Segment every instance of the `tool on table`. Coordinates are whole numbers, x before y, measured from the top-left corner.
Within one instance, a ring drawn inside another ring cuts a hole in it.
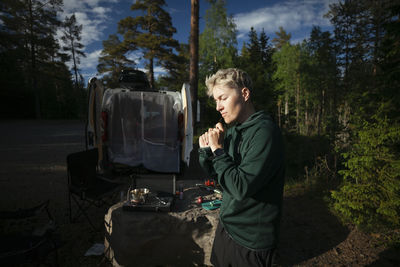
[[[205,186],[215,186],[215,182],[214,179],[208,179],[204,182]]]
[[[168,203],[162,200],[157,196],[154,197],[162,204],[165,205]]]
[[[218,200],[208,201],[210,202],[205,202],[201,204],[204,209],[208,210],[212,210],[216,209],[220,207],[222,203],[222,201],[217,199]]]
[[[197,183],[196,185],[197,187],[205,189],[209,191],[213,191],[213,192],[218,194],[222,194],[222,191],[218,189],[217,189],[213,186],[208,186],[204,184]]]

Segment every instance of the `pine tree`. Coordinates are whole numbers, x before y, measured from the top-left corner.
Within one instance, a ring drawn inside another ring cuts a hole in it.
[[[200,49],[199,54],[200,63],[199,74],[199,97],[203,98],[205,102],[205,121],[215,121],[219,118],[215,110],[215,103],[210,98],[206,97],[206,88],[204,83],[206,76],[214,74],[218,69],[234,67],[236,62],[237,56],[236,46],[237,42],[236,37],[236,26],[232,16],[228,16],[224,0],[211,0],[210,3],[210,8],[206,10],[205,18],[205,26],[203,31],[200,35],[199,46]]]
[[[379,230],[380,227],[394,229],[398,229],[400,223],[399,219],[400,203],[400,184],[399,180],[400,164],[399,160],[400,134],[399,115],[398,108],[400,95],[398,90],[399,82],[398,77],[399,51],[398,46],[400,34],[398,29],[400,9],[398,4],[392,4],[386,1],[356,1],[352,2],[347,1],[338,6],[333,6],[333,11],[341,11],[338,22],[347,21],[356,18],[355,23],[362,23],[361,26],[367,25],[365,33],[355,32],[356,36],[363,37],[362,42],[359,40],[350,42],[348,57],[349,58],[346,76],[351,74],[357,77],[347,77],[344,85],[353,85],[349,100],[356,104],[352,106],[351,121],[351,138],[347,149],[343,153],[345,160],[345,168],[340,172],[343,176],[343,182],[339,189],[332,192],[332,196],[335,209],[344,219],[361,227],[365,227],[371,230]],[[354,13],[346,13],[349,9],[351,4],[361,8]],[[364,55],[363,62],[357,61],[361,50]],[[389,14],[389,16],[377,19],[377,14]],[[354,24],[352,29],[362,28]],[[355,75],[364,73],[363,77]],[[353,78],[363,78],[358,81]],[[360,49],[361,44],[365,46]],[[339,14],[332,12],[329,14]],[[364,68],[360,72],[360,67]]]
[[[81,43],[82,25],[78,25],[76,20],[75,13],[69,17],[66,17],[63,23],[63,35],[61,39],[65,45],[61,47],[65,51],[70,52],[70,57],[73,63],[73,69],[75,77],[75,86],[78,87],[78,66],[80,63],[80,57],[87,57],[83,51],[84,45]]]
[[[337,79],[337,70],[335,48],[329,32],[322,32],[319,26],[314,26],[311,31],[310,37],[307,46],[312,58],[312,65],[309,65],[307,71],[313,79],[312,84],[305,85],[313,96],[314,101],[310,101],[309,103],[314,106],[314,123],[308,122],[308,125],[315,125],[317,129],[317,133],[320,134],[326,130],[329,132],[332,141],[338,125],[337,121],[336,106],[338,102]]]
[[[191,93],[191,99],[193,111],[193,118],[196,118],[197,116],[198,89],[199,67],[199,0],[191,0],[191,26],[189,48],[190,46],[190,65],[189,70],[190,74],[189,77],[189,81]],[[194,120],[195,128],[197,127],[197,122],[198,121]]]
[[[176,31],[172,24],[170,15],[163,8],[166,4],[164,0],[137,0],[131,7],[131,11],[142,11],[143,16],[129,17],[121,20],[118,25],[119,33],[124,36],[123,42],[125,47],[133,46],[142,50],[144,58],[148,60],[147,66],[150,82],[150,86],[154,88],[154,65],[160,65],[167,59],[174,49],[178,47],[178,42],[173,37],[173,35]]]
[[[249,43],[244,43],[239,60],[239,67],[251,74],[253,81],[252,100],[256,108],[261,110],[262,109],[267,110],[272,114],[274,111],[274,107],[276,104],[276,100],[273,94],[273,84],[272,80],[273,66],[271,58],[272,54],[272,48],[268,41],[270,41],[263,29],[259,37],[252,26],[248,34],[249,38]]]
[[[227,13],[224,0],[218,0],[214,1],[211,1],[211,7],[206,11],[205,20],[205,27],[203,31],[200,35],[200,56],[201,66],[200,71],[202,79],[207,75],[214,73],[219,69],[226,68],[234,66],[234,62],[236,55],[236,26],[234,23],[232,16],[228,16]]]
[[[118,81],[120,74],[123,69],[131,68],[135,66],[135,62],[127,58],[125,54],[129,51],[133,51],[136,47],[131,46],[127,49],[124,45],[119,39],[117,35],[113,34],[109,35],[108,39],[103,41],[103,49],[99,58],[99,63],[97,67],[97,71],[102,74],[104,74],[103,79],[108,87],[111,88],[118,87],[119,83]]]
[[[365,1],[359,0],[350,1],[346,1],[333,4],[327,15],[334,27],[338,66],[342,69],[342,85],[341,92],[345,97],[346,101],[344,102],[342,110],[346,110],[350,107],[362,106],[362,94],[370,89],[372,85],[371,65],[368,61],[369,55],[368,47],[370,31],[367,26],[368,22],[368,13]]]
[[[249,40],[249,44],[247,45],[247,49],[250,55],[250,60],[253,61],[259,62],[261,59],[261,52],[260,45],[257,34],[257,33],[252,26],[248,34]]]
[[[273,76],[272,75],[272,70],[274,70],[269,68],[273,67],[272,65],[272,55],[274,51],[271,44],[269,42],[269,38],[266,34],[263,28],[262,30],[259,37],[259,42],[261,55],[261,59],[263,64],[267,69],[268,67],[269,75]]]
[[[277,35],[272,41],[276,49],[280,50],[285,44],[290,42],[291,36],[291,34],[286,33],[286,32],[282,26],[280,26],[279,29],[280,30],[274,33]]]
[[[393,124],[386,120],[379,119],[374,123],[368,123],[367,121],[357,133],[357,140],[348,153],[344,153],[346,169],[340,172],[344,177],[344,181],[339,190],[332,191],[332,197],[334,201],[334,207],[344,219],[360,227],[370,230],[379,230],[379,228],[386,228],[397,229],[400,225],[400,182],[399,178],[400,168],[399,152],[398,147],[400,143],[400,123]]]
[[[179,54],[170,54],[167,60],[163,61],[162,67],[168,71],[167,75],[161,77],[160,84],[165,84],[165,88],[166,87],[173,90],[181,90],[183,83],[187,83],[189,80],[189,74],[188,70],[190,65],[190,50],[188,44],[181,44],[177,50]]]
[[[380,106],[378,111],[381,117],[387,117],[393,122],[400,123],[400,113],[398,108],[400,105],[400,93],[398,89],[400,88],[400,70],[399,66],[400,52],[400,3],[397,3],[390,6],[385,9],[386,13],[390,15],[390,18],[383,25],[385,34],[383,38],[379,51],[377,54],[380,55],[379,68],[381,71],[378,76],[380,90],[375,96],[379,95],[383,104]]]
[[[282,46],[280,50],[275,53],[272,58],[276,65],[276,72],[273,74],[273,78],[276,82],[276,87],[280,102],[284,102],[284,123],[287,128],[290,127],[290,121],[291,117],[289,108],[291,107],[290,102],[295,98],[296,116],[296,123],[298,122],[298,115],[299,117],[298,107],[300,91],[299,83],[300,83],[300,45],[292,45],[289,43],[287,43]],[[299,126],[300,125],[296,124],[297,129],[299,131]],[[281,113],[280,109],[278,112]]]
[[[7,45],[10,50],[14,51],[19,58],[14,59],[21,67],[29,84],[29,87],[33,96],[35,116],[38,119],[42,117],[41,82],[47,82],[43,67],[57,57],[59,46],[55,38],[57,27],[61,24],[57,17],[57,12],[61,10],[62,0],[50,0],[46,1],[38,0],[4,0],[1,5],[2,11],[0,17],[3,22],[2,29],[2,37],[6,38]]]

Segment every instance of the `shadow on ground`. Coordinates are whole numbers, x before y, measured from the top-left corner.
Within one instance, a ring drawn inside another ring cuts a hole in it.
[[[349,234],[349,230],[345,227],[329,212],[328,208],[321,198],[320,194],[313,192],[291,196],[285,196],[283,206],[283,213],[281,229],[281,235],[278,262],[280,266],[294,266],[324,253],[333,248],[346,239],[347,235]]]
[[[368,267],[383,267],[400,266],[400,248],[388,248],[379,254],[378,258],[379,259],[372,263],[373,264],[368,265]]]

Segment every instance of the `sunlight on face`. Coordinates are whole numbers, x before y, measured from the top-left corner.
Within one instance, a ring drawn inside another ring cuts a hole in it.
[[[236,89],[221,85],[218,85],[213,88],[213,96],[216,103],[216,109],[221,115],[225,122],[225,123],[229,124],[233,122],[237,122],[241,123],[241,115],[243,111],[244,104],[245,102],[243,96]]]

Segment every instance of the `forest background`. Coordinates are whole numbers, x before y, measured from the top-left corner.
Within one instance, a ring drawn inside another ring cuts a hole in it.
[[[257,32],[251,27],[248,33],[249,39],[238,52],[236,26],[231,15],[227,14],[224,0],[210,0],[210,7],[205,14],[205,27],[199,38],[199,55],[198,98],[200,102],[201,121],[196,124],[197,133],[219,119],[213,101],[205,95],[204,78],[222,68],[237,67],[247,71],[253,79],[253,101],[257,109],[263,109],[272,114],[285,135],[287,162],[287,187],[300,185],[319,190],[335,215],[345,223],[350,223],[364,230],[386,234],[390,244],[398,247],[400,243],[400,92],[399,88],[400,66],[400,1],[358,0],[345,0],[331,5],[327,16],[333,26],[333,33],[314,26],[308,38],[297,44],[291,43],[291,35],[282,28],[276,30],[276,37],[271,40],[263,31]],[[85,117],[87,90],[78,66],[85,56],[81,39],[82,25],[78,25],[74,15],[60,21],[56,15],[62,10],[62,0],[5,0],[0,3],[0,102],[0,119],[81,119]],[[122,69],[136,68],[138,64],[125,56],[130,52],[140,49],[147,60],[146,70],[152,87],[178,91],[184,82],[189,82],[190,44],[180,43],[172,38],[175,31],[163,0],[138,0],[131,7],[132,11],[142,11],[140,16],[123,18],[118,24],[118,32],[103,40],[103,49],[97,68],[106,87],[113,88],[118,87],[118,76]],[[166,75],[154,77],[154,65],[161,66],[168,71]],[[56,37],[57,29],[62,31],[62,39]],[[74,62],[71,70],[67,64],[68,60]]]

